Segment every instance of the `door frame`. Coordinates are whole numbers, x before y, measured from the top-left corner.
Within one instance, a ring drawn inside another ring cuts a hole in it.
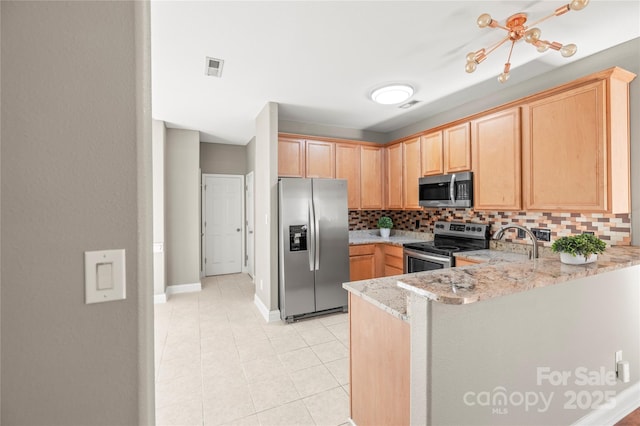
[[[251,171],[245,175],[244,188],[244,198],[245,202],[244,211],[244,215],[245,246],[245,254],[243,266],[243,272],[249,274],[253,282],[255,274],[255,184],[254,171]],[[248,187],[248,182],[250,179],[253,184],[253,192],[254,198],[250,201],[253,208],[253,223],[252,225],[253,231],[252,235],[248,231],[249,225],[247,211],[248,205],[247,201]],[[253,266],[253,270],[251,274],[248,267],[249,259],[251,258]],[[253,239],[252,249],[253,247],[253,252],[249,252],[249,246],[248,241]]]
[[[245,175],[227,174],[217,174],[201,173],[201,180],[201,234],[200,238],[201,244],[201,269],[200,273],[201,277],[206,277],[206,268],[205,264],[206,250],[205,227],[206,211],[206,178],[240,178],[241,182],[241,194],[240,198],[241,204],[241,230],[241,273],[246,273],[246,249],[245,245],[246,237],[246,226],[243,225],[246,223],[245,202],[246,186]]]

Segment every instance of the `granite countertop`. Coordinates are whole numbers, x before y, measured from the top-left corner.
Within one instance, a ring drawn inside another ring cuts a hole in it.
[[[398,286],[398,279],[402,277],[407,277],[417,275],[415,274],[408,274],[374,279],[351,282],[343,284],[343,287],[352,293],[375,305],[399,319],[408,322],[407,307],[407,298],[411,292]]]
[[[433,240],[433,234],[405,231],[393,231],[388,239],[382,238],[379,234],[379,230],[369,230],[349,231],[349,244],[354,245],[371,244],[384,243],[399,246],[409,243],[428,241]]]
[[[481,264],[420,273],[409,276],[398,276],[398,283],[400,287],[435,301],[450,304],[466,304],[517,293],[628,267],[640,264],[640,246],[617,246],[608,248],[605,253],[598,256],[597,262],[585,265],[567,265],[560,262],[559,256],[542,258],[520,262],[502,262],[491,264]]]
[[[527,254],[517,253],[485,249],[487,250],[477,250],[454,253],[454,257],[461,257],[465,258],[486,264],[493,264],[507,262],[521,262],[528,261],[529,259]]]
[[[531,260],[527,259],[526,255],[492,250],[482,250],[465,252],[458,255],[485,262],[474,265],[345,283],[343,287],[402,320],[408,321],[407,304],[407,296],[412,292],[438,302],[450,304],[466,304],[530,290],[640,264],[640,246],[617,246],[608,248],[604,254],[600,254],[596,263],[578,266],[562,264],[558,255]],[[453,288],[454,282],[456,286],[455,292]]]

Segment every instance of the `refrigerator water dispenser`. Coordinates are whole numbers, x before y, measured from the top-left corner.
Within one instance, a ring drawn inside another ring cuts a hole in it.
[[[290,247],[290,251],[307,251],[307,225],[293,225],[289,227]]]

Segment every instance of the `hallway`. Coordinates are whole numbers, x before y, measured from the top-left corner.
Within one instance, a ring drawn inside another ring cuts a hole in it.
[[[339,314],[306,320],[290,325],[281,322],[266,324],[253,304],[254,286],[246,273],[203,278],[201,292],[174,295],[167,303],[155,305],[156,425],[339,425],[347,423],[349,414],[348,391],[348,314]]]

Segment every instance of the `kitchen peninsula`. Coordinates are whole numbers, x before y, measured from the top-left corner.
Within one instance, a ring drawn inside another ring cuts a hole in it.
[[[493,424],[571,424],[588,415],[598,415],[602,424],[628,403],[638,405],[640,358],[640,246],[609,247],[595,264],[579,266],[561,264],[556,255],[533,260],[512,257],[503,263],[484,253],[475,254],[475,260],[489,259],[489,263],[348,283],[343,286],[349,291],[351,347],[351,415],[355,424]],[[578,372],[609,377],[615,369],[614,354],[622,350],[622,359],[630,363],[631,379],[627,384],[617,380],[609,381],[595,377],[586,384],[578,380]],[[617,408],[593,410],[613,398]],[[565,374],[567,381],[549,380],[549,374]],[[582,398],[578,404],[572,396]]]

